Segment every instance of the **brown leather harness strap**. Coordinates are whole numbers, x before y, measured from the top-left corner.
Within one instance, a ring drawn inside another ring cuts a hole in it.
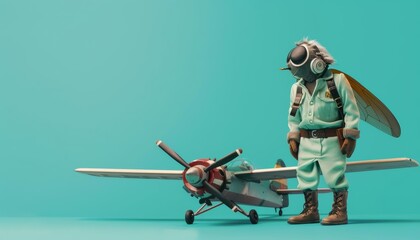
[[[292,110],[291,108],[290,115],[294,117],[295,117],[296,114],[298,109],[299,109],[300,104],[302,97],[303,93],[302,95],[302,87],[298,86],[297,85],[296,95],[294,101],[292,105]]]
[[[329,92],[330,92],[333,99],[335,100],[340,118],[344,120],[344,113],[342,100],[339,94],[336,86],[334,80],[333,76],[331,79],[326,80]],[[291,116],[295,117],[296,114],[298,109],[299,109],[301,100],[303,95],[302,92],[302,88],[301,86],[297,86],[295,99],[294,100],[290,114]]]
[[[339,94],[336,86],[334,80],[334,78],[332,78],[326,81],[328,86],[328,88],[332,96],[335,101],[338,108],[338,111],[341,119],[344,119],[344,115],[343,106],[342,100]]]

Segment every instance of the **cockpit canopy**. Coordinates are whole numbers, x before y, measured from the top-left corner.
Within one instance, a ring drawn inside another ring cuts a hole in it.
[[[238,159],[231,161],[227,166],[227,170],[230,171],[234,172],[243,171],[249,171],[254,169],[254,168],[250,162],[244,159]]]

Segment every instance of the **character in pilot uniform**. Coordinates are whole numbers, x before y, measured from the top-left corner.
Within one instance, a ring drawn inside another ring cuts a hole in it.
[[[353,91],[345,75],[341,73],[333,74],[327,67],[335,62],[327,50],[316,41],[304,39],[296,44],[296,47],[291,50],[287,58],[287,68],[298,81],[292,85],[290,96],[291,104],[288,119],[289,131],[287,138],[292,155],[298,160],[297,172],[298,188],[303,190],[305,199],[304,209],[299,215],[289,218],[288,223],[292,224],[313,223],[321,222],[318,210],[318,195],[317,190],[321,172],[327,184],[334,194],[334,201],[331,211],[327,217],[322,220],[321,225],[347,224],[347,209],[348,183],[345,177],[346,158],[351,156],[355,148],[356,142],[360,134],[358,128],[360,115]]]

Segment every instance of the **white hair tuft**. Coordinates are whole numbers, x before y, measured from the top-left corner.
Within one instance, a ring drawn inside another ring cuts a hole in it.
[[[323,46],[318,42],[315,40],[310,40],[306,37],[300,41],[295,44],[298,46],[304,44],[305,44],[310,48],[314,48],[314,47],[318,48],[320,57],[328,64],[332,64],[336,61],[334,59],[324,46]]]

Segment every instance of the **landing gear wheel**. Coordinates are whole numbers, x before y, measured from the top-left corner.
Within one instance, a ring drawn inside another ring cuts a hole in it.
[[[185,214],[185,222],[188,224],[193,224],[194,220],[194,212],[191,210],[187,210]]]
[[[283,213],[282,209],[279,209],[278,215],[281,216],[283,215]]]
[[[250,209],[249,216],[250,220],[252,224],[257,224],[259,219],[257,212],[253,209],[251,211]]]

